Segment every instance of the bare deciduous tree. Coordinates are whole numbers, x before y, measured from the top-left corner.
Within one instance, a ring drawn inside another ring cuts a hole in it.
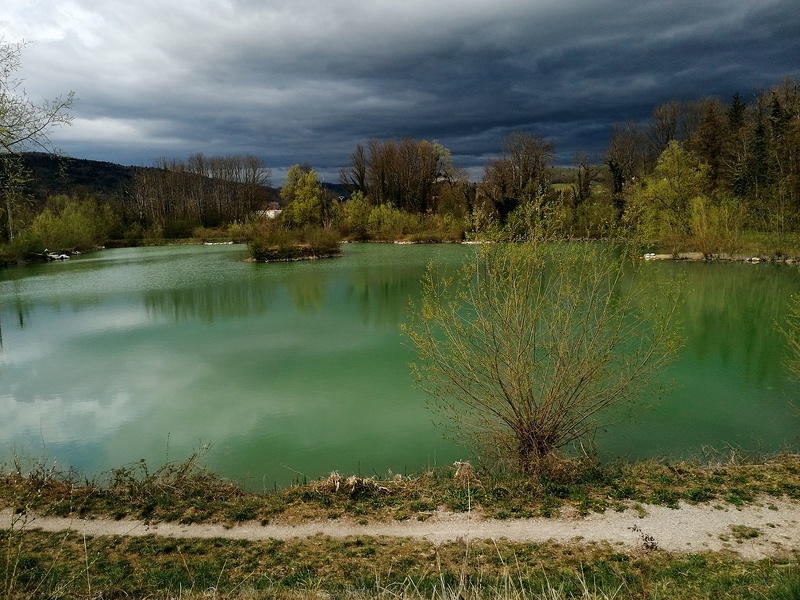
[[[363,145],[358,143],[351,157],[351,166],[340,169],[340,182],[352,193],[358,192],[367,193],[367,172],[369,162]]]
[[[34,148],[49,152],[53,150],[49,136],[52,129],[60,125],[69,125],[73,119],[68,113],[74,97],[73,92],[37,103],[29,98],[22,87],[23,80],[14,77],[21,65],[21,53],[26,43],[7,43],[0,36],[0,149],[4,152],[17,152],[27,149]]]
[[[0,191],[4,199],[6,236],[12,241],[17,229],[14,220],[14,215],[23,196],[20,189],[27,180],[27,176],[18,159],[20,153],[30,149],[51,152],[55,151],[50,139],[50,133],[55,127],[71,124],[72,118],[68,112],[72,105],[74,96],[72,92],[38,103],[30,99],[22,86],[23,81],[15,76],[21,65],[21,53],[26,44],[22,42],[8,43],[0,36],[0,158],[1,164]]]
[[[511,133],[504,141],[505,158],[510,162],[514,184],[517,194],[521,197],[545,194],[550,183],[550,176],[549,169],[555,156],[553,143],[537,135],[519,131]]]
[[[516,131],[508,135],[504,141],[504,155],[487,164],[481,184],[482,192],[493,202],[502,222],[519,206],[535,204],[533,213],[538,213],[542,207],[540,205],[550,185],[551,168],[554,157],[554,146],[552,142],[541,137],[527,132]]]
[[[449,150],[437,142],[406,138],[399,140],[370,140],[366,150],[359,143],[351,158],[351,165],[340,170],[340,181],[351,192],[361,191],[373,205],[387,204],[407,212],[423,214],[435,210],[438,191],[443,183],[454,187],[463,175],[453,166]]]
[[[582,151],[578,151],[574,156],[575,176],[575,180],[572,186],[575,207],[575,211],[590,198],[592,185],[598,178],[601,170],[599,166],[591,161],[586,153]]]
[[[271,171],[255,156],[226,155],[209,157],[197,152],[185,162],[163,158],[157,162],[156,169],[139,169],[135,175],[132,196],[137,212],[137,219],[142,223],[167,225],[172,222],[185,221],[198,225],[213,226],[226,222],[243,222],[247,216],[265,205],[268,198],[266,187],[270,182]]]
[[[648,130],[648,135],[654,156],[660,155],[666,148],[669,142],[673,140],[677,140],[684,111],[683,103],[677,100],[673,100],[657,105],[654,109],[651,121]]]

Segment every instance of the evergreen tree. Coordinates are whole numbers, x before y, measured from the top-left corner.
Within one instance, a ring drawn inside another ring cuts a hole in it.
[[[741,97],[738,91],[737,91],[732,98],[728,113],[728,122],[731,130],[735,131],[742,127],[745,121],[746,105],[741,101]]]

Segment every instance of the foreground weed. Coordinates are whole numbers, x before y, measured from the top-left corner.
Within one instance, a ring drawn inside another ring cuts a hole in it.
[[[29,530],[32,522],[30,510],[32,505],[40,501],[47,489],[49,483],[54,480],[55,466],[38,462],[26,479],[27,485],[14,494],[14,509],[12,513],[9,526],[3,530],[3,581],[2,590],[4,599],[38,597],[43,590],[52,587],[57,590],[66,585],[70,585],[77,576],[61,579],[63,542],[69,534],[61,534],[49,548],[50,554],[45,560],[37,553],[33,553],[28,550],[26,542],[30,536]],[[20,463],[15,463],[16,474],[20,473]],[[87,560],[86,567],[88,573],[89,564]],[[91,587],[87,592],[91,597]]]

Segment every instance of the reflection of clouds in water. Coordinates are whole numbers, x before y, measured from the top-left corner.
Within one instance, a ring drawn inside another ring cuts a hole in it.
[[[91,311],[74,311],[62,316],[59,311],[38,310],[23,328],[13,321],[9,327],[7,318],[3,315],[3,348],[0,352],[0,365],[16,366],[38,361],[45,361],[60,348],[83,337],[134,329],[148,324],[153,321],[137,307],[128,305],[120,305],[101,308],[93,307]]]
[[[77,333],[91,334],[132,329],[140,326],[149,324],[152,320],[137,307],[117,307],[114,311],[99,312],[95,311],[91,315],[87,314],[76,326]]]
[[[41,439],[45,444],[79,442],[95,439],[100,435],[108,435],[117,430],[136,416],[135,406],[127,394],[118,393],[106,402],[60,396],[36,397],[32,401],[20,402],[12,395],[0,395],[0,412],[3,416],[0,426],[0,439],[18,441],[36,439]]]
[[[4,342],[4,349],[0,353],[0,367],[24,365],[41,359],[49,354],[52,349],[50,342],[43,340],[27,340],[25,344],[20,347],[8,342]]]

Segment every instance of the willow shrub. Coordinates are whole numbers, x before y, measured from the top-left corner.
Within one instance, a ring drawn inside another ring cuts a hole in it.
[[[479,445],[486,455],[530,474],[534,473],[563,446],[589,438],[606,417],[620,415],[610,409],[635,403],[650,386],[654,375],[672,359],[681,342],[674,325],[679,286],[650,277],[645,263],[631,261],[613,247],[596,244],[553,243],[537,240],[519,244],[493,244],[480,247],[455,277],[446,277],[431,266],[423,280],[423,299],[416,309],[411,324],[405,327],[419,355],[414,367],[420,386],[430,394],[434,408],[465,442]]]

